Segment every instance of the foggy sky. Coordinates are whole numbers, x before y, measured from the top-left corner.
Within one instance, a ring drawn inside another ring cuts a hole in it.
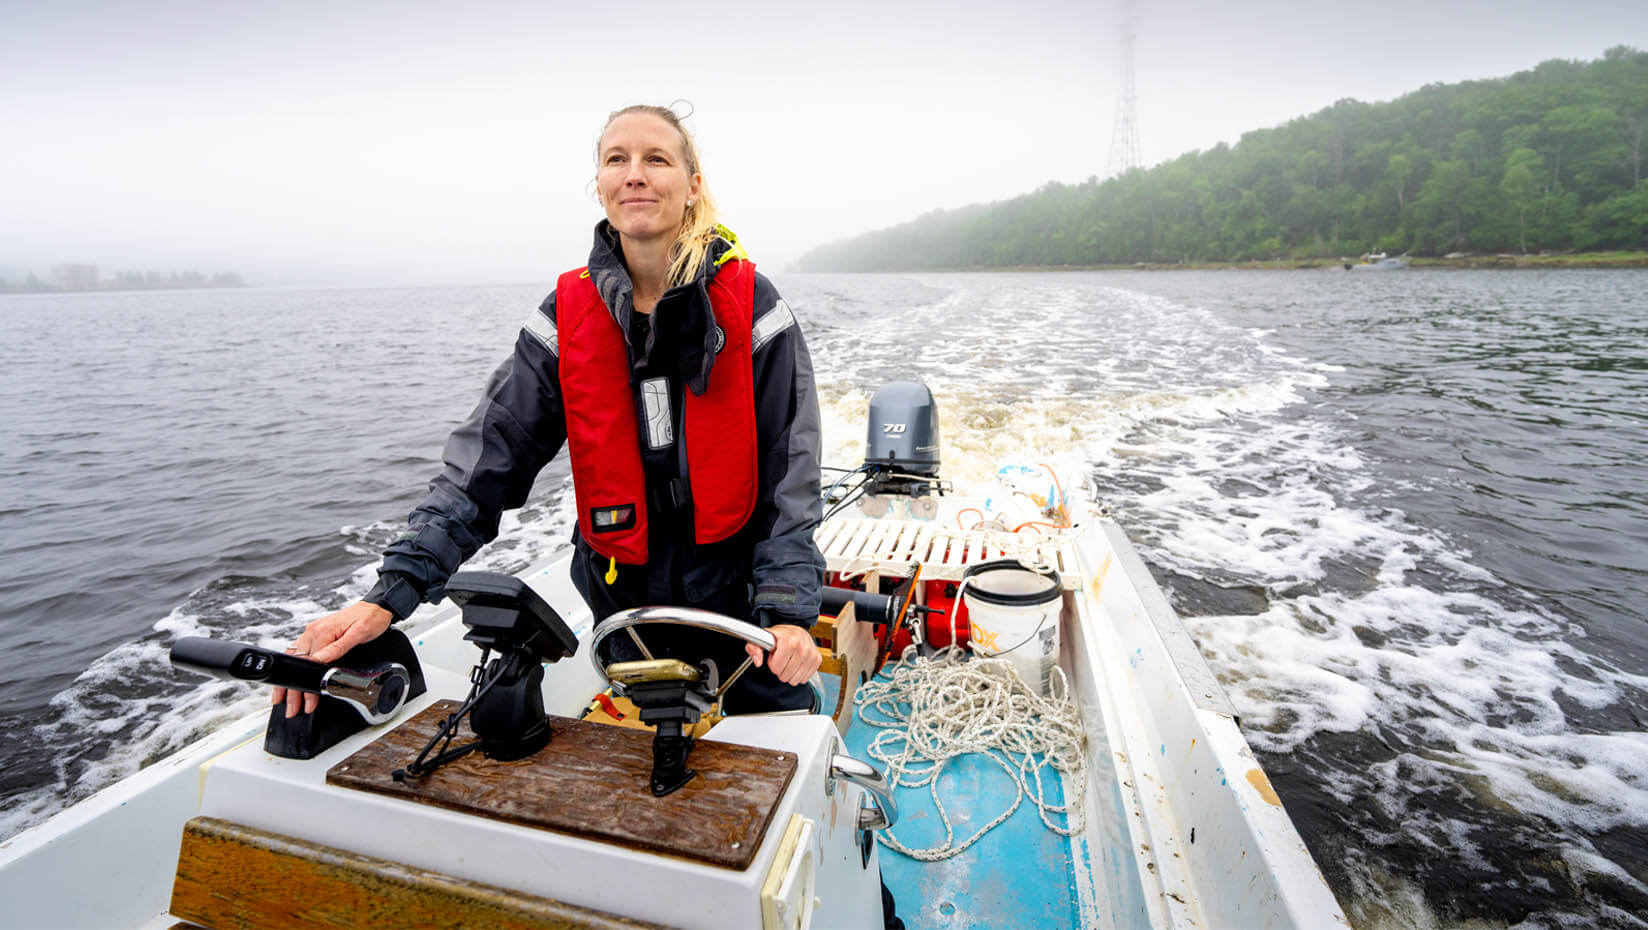
[[[1106,176],[1119,81],[1118,2],[576,3],[26,3],[0,2],[0,277],[71,261],[97,262],[101,269],[239,271],[253,283],[467,283],[545,281],[586,259],[591,226],[602,214],[592,198],[593,144],[607,112],[629,103],[690,99],[707,182],[758,263],[774,271],[814,246],[944,208],[1024,194],[1044,183]],[[1327,4],[1298,0],[1218,4],[1136,0],[1136,88],[1142,154],[1147,165],[1311,113],[1344,97],[1386,101],[1428,83],[1503,76],[1552,58],[1594,59],[1614,44],[1648,48],[1648,17],[1640,0]]]

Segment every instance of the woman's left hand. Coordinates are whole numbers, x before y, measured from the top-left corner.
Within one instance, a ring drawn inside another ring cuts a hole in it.
[[[770,671],[783,682],[790,685],[798,685],[808,680],[820,667],[821,655],[809,631],[801,626],[790,624],[776,624],[768,629],[777,642],[769,657],[760,647],[746,643],[746,650],[752,659],[755,666],[760,667],[770,662]]]

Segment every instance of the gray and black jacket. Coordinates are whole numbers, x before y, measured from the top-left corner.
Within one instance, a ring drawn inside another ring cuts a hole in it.
[[[624,567],[614,585],[603,582],[607,564],[574,529],[573,579],[598,619],[619,608],[652,604],[700,607],[758,622],[811,625],[817,617],[825,563],[812,537],[820,521],[820,420],[810,357],[792,312],[768,279],[757,273],[753,309],[753,369],[760,485],[755,511],[743,530],[726,541],[701,545],[695,542],[690,509],[671,510],[668,494],[649,494],[649,564],[643,568]],[[449,575],[498,532],[501,511],[522,506],[539,471],[561,450],[566,438],[556,347],[555,296],[552,292],[521,329],[513,353],[492,375],[479,406],[451,435],[443,451],[444,467],[409,518],[409,531],[386,549],[378,583],[365,598],[404,619],[422,601],[439,601]],[[696,282],[668,290],[649,316],[633,312],[632,285],[620,255],[617,237],[606,222],[598,223],[588,269],[600,295],[628,341],[633,383],[665,375],[672,385],[673,436],[682,437],[680,392],[712,370],[714,338],[703,327],[714,322],[704,285],[715,272],[714,260],[732,246],[717,239]],[[649,490],[680,486],[682,456],[642,452]]]

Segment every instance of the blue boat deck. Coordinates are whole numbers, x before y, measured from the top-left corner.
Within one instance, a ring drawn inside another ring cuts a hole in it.
[[[1078,927],[1081,922],[1071,839],[1047,829],[1028,795],[1006,820],[955,857],[930,862],[920,861],[882,845],[879,853],[883,879],[895,897],[898,914],[910,929]],[[939,793],[959,845],[1012,805],[1018,790],[1002,766],[980,755],[970,754],[950,761],[939,779]],[[910,849],[931,848],[945,843],[945,826],[928,787],[896,789],[901,818],[891,832]],[[882,730],[855,718],[845,738],[848,753],[869,760],[868,746]],[[1054,769],[1044,771],[1045,796],[1050,803],[1063,804],[1063,787]],[[832,676],[823,676],[828,691],[834,692]],[[1062,826],[1063,815],[1053,815]]]

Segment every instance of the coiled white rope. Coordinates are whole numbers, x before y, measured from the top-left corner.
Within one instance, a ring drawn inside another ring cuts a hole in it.
[[[1086,782],[1085,733],[1063,669],[1052,668],[1049,696],[1042,696],[1023,682],[1010,660],[976,657],[950,646],[929,658],[916,655],[912,646],[898,663],[888,665],[883,674],[857,689],[858,717],[868,725],[885,728],[873,738],[867,752],[887,768],[889,781],[896,786],[928,788],[946,833],[942,845],[913,850],[898,840],[891,829],[880,831],[877,841],[914,859],[931,862],[958,855],[1014,813],[1028,795],[1047,829],[1068,837],[1083,830]],[[1018,789],[1012,805],[960,844],[939,794],[939,778],[952,758],[978,752],[999,764]],[[1065,799],[1061,805],[1048,801],[1043,771],[1050,766],[1058,773]]]

